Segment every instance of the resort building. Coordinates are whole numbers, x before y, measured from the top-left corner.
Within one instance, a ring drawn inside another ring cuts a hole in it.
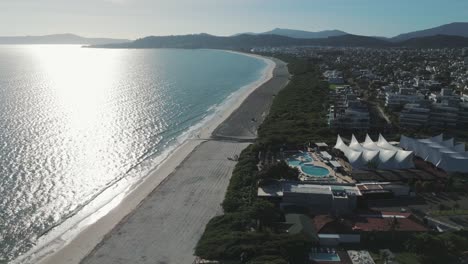
[[[358,142],[353,134],[350,145],[349,146],[345,144],[342,138],[338,135],[336,144],[334,148],[343,152],[353,169],[405,169],[415,167],[412,161],[413,157],[413,151],[406,151],[396,147],[387,142],[385,138],[381,135],[379,135],[379,140],[375,143],[367,134],[366,137],[365,142],[361,143]]]
[[[424,100],[425,100],[425,96],[417,91],[416,89],[412,88],[400,88],[398,92],[394,93],[390,92],[386,93],[385,100],[385,106],[388,108],[393,109],[397,109],[408,103],[418,103]]]
[[[401,127],[416,128],[427,127],[460,128],[464,128],[468,127],[468,102],[450,101],[445,100],[439,103],[431,103],[425,102],[406,104],[400,113],[399,121]]]
[[[458,103],[451,101],[445,101],[445,100],[439,103],[434,103],[431,105],[431,109],[429,121],[429,125],[432,127],[455,128],[457,126],[459,119],[458,114],[459,116],[459,108]]]
[[[459,107],[458,118],[457,126],[460,128],[468,128],[468,101],[466,102],[464,102],[460,103]]]
[[[329,123],[329,127],[341,130],[350,130],[367,131],[370,126],[370,116],[368,106],[361,101],[357,100],[349,99],[350,95],[348,97],[345,110],[341,111],[334,106],[330,107],[328,123]]]
[[[465,150],[465,144],[463,143],[455,144],[455,143],[453,138],[446,140],[443,139],[443,134],[439,134],[441,135],[426,139],[416,139],[408,137],[402,135],[400,141],[400,146],[408,150],[413,151],[415,155],[441,169],[447,172],[457,172],[468,173],[468,154]]]
[[[446,88],[442,88],[444,89],[441,89],[440,93],[431,93],[431,96],[430,94],[429,99],[436,103],[440,103],[443,101],[453,101],[457,102],[460,101],[460,96],[457,95],[453,93],[453,90]]]
[[[328,122],[329,127],[341,130],[354,130],[365,131],[369,129],[370,123],[370,119],[369,110],[367,104],[360,100],[354,92],[352,88],[348,86],[344,86],[342,87],[338,87],[333,91],[330,92],[330,100],[331,104],[329,109]]]
[[[305,207],[316,213],[332,213],[337,215],[348,214],[352,212],[357,207],[357,197],[362,195],[356,186],[336,185],[327,185],[305,184],[293,182],[279,182],[275,184],[259,187],[257,195],[264,198],[279,201],[282,208],[290,206],[298,206]]]
[[[332,71],[327,71],[323,74],[327,79],[330,84],[344,84],[344,78],[342,77],[342,73],[339,71],[334,70]]]
[[[400,113],[399,121],[401,127],[417,128],[427,126],[429,121],[430,111],[431,111],[429,107],[420,103],[410,103],[405,105],[403,109]]]
[[[316,150],[320,151],[324,151],[328,150],[328,144],[327,144],[323,142],[317,142],[312,145],[314,146]]]

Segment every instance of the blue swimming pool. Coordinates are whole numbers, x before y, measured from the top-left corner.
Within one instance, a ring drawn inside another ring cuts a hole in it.
[[[286,162],[292,167],[300,167],[301,171],[305,174],[310,177],[325,177],[329,175],[329,170],[323,167],[318,166],[314,166],[314,165],[310,163],[314,161],[314,160],[308,153],[302,152],[296,152],[298,153],[293,153],[288,155],[286,159]]]
[[[341,261],[341,260],[338,254],[334,253],[312,253],[311,255],[310,253],[310,258],[315,261],[324,261],[337,262]]]
[[[315,166],[311,164],[303,164],[300,166],[302,171],[303,172],[308,175],[316,177],[325,177],[329,175],[329,170],[323,167],[317,166]]]

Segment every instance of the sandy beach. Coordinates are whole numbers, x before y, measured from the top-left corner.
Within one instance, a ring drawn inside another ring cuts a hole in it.
[[[194,259],[193,250],[209,219],[222,212],[220,205],[225,193],[235,163],[227,158],[239,154],[249,143],[245,142],[255,138],[257,128],[267,114],[275,94],[285,86],[289,80],[286,64],[277,60],[263,58],[269,63],[262,79],[248,87],[243,88],[227,102],[225,107],[219,111],[197,132],[198,137],[188,140],[178,148],[156,169],[135,186],[119,200],[116,206],[106,211],[105,215],[92,221],[88,220],[89,224],[80,223],[81,229],[74,237],[70,238],[70,234],[63,234],[49,243],[23,256],[18,263],[192,263]]]

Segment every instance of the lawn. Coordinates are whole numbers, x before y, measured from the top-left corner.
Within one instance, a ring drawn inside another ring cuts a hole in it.
[[[343,86],[345,85],[343,84],[329,84],[329,89],[334,90],[338,87]]]

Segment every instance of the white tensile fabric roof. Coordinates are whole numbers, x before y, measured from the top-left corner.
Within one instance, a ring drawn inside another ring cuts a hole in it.
[[[443,134],[440,135],[426,139],[416,139],[408,137],[402,135],[400,141],[400,146],[405,149],[414,151],[415,154],[423,159],[448,172],[459,172],[468,173],[468,152],[465,151],[465,146],[463,143],[454,145],[454,138],[443,140]]]
[[[367,135],[365,140],[362,144],[358,142],[354,135],[353,135],[349,146],[345,144],[341,137],[338,135],[336,144],[334,148],[341,150],[345,155],[351,165],[355,168],[364,169],[368,168],[389,169],[405,169],[414,167],[413,161],[413,151],[406,151],[396,147],[387,142],[387,140],[380,134],[377,142],[375,142]]]

